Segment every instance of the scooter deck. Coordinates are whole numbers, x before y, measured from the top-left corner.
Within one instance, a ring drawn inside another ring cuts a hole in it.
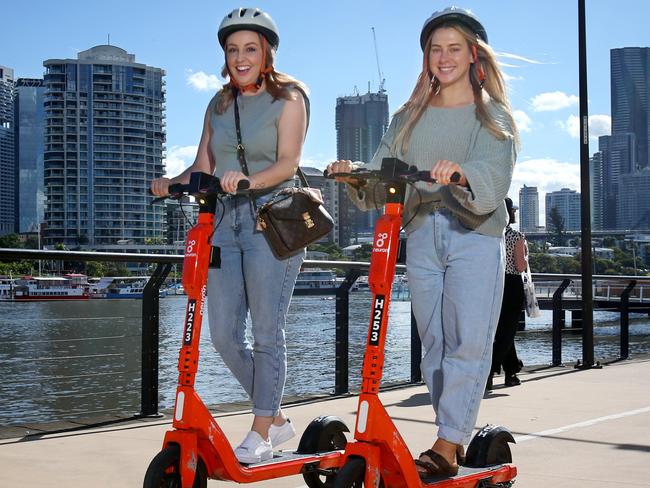
[[[497,486],[505,488],[513,484],[516,473],[516,468],[510,464],[500,464],[491,466],[479,468],[473,468],[460,466],[458,474],[452,477],[446,476],[436,476],[422,479],[423,484],[428,487],[431,486],[435,487],[438,486],[447,488],[456,487],[482,487],[478,482],[493,483]],[[488,484],[484,486],[492,486]]]
[[[326,451],[315,453],[298,453],[295,451],[284,450],[282,451],[273,451],[273,458],[259,463],[249,463],[251,464],[242,463],[242,465],[251,468],[262,466],[271,465],[292,460],[298,460],[303,458],[321,458],[342,453],[342,451],[334,450],[336,451]],[[318,459],[317,459],[313,462],[318,462]]]

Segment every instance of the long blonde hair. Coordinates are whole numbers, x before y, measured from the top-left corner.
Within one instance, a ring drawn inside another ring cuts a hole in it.
[[[471,65],[470,72],[470,79],[476,107],[475,111],[476,117],[481,124],[498,139],[502,140],[508,137],[513,137],[517,145],[519,141],[519,136],[506,93],[505,81],[498,66],[496,56],[490,46],[462,24],[451,21],[437,26],[427,40],[424,50],[422,71],[418,77],[415,87],[409,99],[394,115],[404,114],[404,121],[398,130],[391,149],[395,155],[399,149],[404,156],[408,151],[409,143],[414,128],[440,87],[436,79],[433,84],[429,63],[429,55],[434,31],[442,27],[451,27],[461,33],[466,40],[470,50],[476,45],[478,61],[481,65],[486,77],[482,89],[479,80],[476,62]],[[490,99],[503,106],[506,122],[498,120],[489,112],[483,92],[487,93]]]
[[[263,36],[258,33],[261,46],[266,46],[266,60],[264,68],[270,70],[265,75],[265,86],[266,90],[276,100],[281,98],[289,100],[293,100],[291,89],[296,88],[307,94],[308,90],[307,86],[302,82],[287,74],[275,70],[274,66],[275,55],[275,51],[268,42],[262,42]],[[215,110],[217,114],[223,114],[233,101],[233,85],[230,81],[221,88]],[[226,61],[221,71],[222,78],[230,78]]]

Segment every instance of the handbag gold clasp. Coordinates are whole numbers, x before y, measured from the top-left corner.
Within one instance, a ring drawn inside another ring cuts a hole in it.
[[[308,229],[313,227],[316,225],[315,224],[309,213],[310,212],[304,212],[302,215],[303,219],[305,222],[305,224]]]

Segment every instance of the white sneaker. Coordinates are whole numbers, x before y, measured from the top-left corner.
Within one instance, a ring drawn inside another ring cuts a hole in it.
[[[274,425],[272,424],[269,429],[269,438],[272,446],[275,447],[282,443],[283,443],[294,437],[296,433],[295,429],[290,419],[288,417],[285,423],[279,426]]]
[[[272,446],[271,442],[264,440],[256,431],[250,431],[242,442],[234,451],[236,457],[240,463],[250,464],[257,463],[271,459],[273,456]]]

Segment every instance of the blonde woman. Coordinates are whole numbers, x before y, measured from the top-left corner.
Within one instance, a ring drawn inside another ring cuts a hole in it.
[[[383,157],[393,156],[430,173],[438,184],[421,184],[407,196],[404,217],[407,235],[407,268],[413,308],[424,350],[421,371],[429,390],[438,428],[431,448],[420,455],[417,464],[422,477],[455,474],[474,427],[491,364],[492,346],[500,310],[504,279],[504,229],[509,221],[504,201],[510,185],[516,154],[518,135],[505,92],[505,84],[494,54],[487,42],[486,30],[474,14],[462,8],[451,7],[434,13],[425,23],[421,33],[423,68],[410,98],[396,113],[369,167],[379,167]],[[359,207],[368,209],[383,204],[381,192],[347,178],[350,196]],[[338,160],[328,167],[330,172],[349,172],[351,162]],[[450,182],[454,172],[461,174],[457,185]]]

